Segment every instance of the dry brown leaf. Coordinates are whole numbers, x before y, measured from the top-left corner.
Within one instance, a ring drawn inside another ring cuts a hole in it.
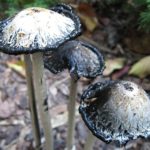
[[[88,31],[92,32],[97,26],[97,19],[96,18],[92,18],[88,16],[82,14],[78,14],[81,19],[85,25]]]
[[[150,39],[150,35],[149,34],[145,34],[141,33],[141,34],[137,32],[135,34],[135,31],[132,35],[132,33],[128,36],[130,37],[124,38],[124,42],[128,47],[130,50],[141,54],[145,54],[149,55],[150,54],[150,50],[149,45],[150,45],[149,43]]]
[[[140,77],[142,79],[150,75],[150,56],[145,57],[143,58],[133,65],[129,72],[129,75],[134,75]]]
[[[98,20],[96,16],[96,12],[95,14],[94,10],[91,5],[90,5],[86,3],[80,3],[77,7],[78,14],[81,19],[83,23],[86,27],[88,31],[92,32],[98,25]]]

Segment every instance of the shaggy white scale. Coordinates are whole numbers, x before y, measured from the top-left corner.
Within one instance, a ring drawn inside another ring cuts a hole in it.
[[[34,7],[33,8],[29,8],[22,11],[13,18],[12,19],[6,26],[3,30],[3,39],[4,43],[11,45],[9,46],[18,47],[25,47],[23,48],[35,47],[37,43],[39,45],[37,46],[41,49],[48,47],[55,44],[63,39],[75,30],[75,23],[69,18],[63,15],[58,13],[51,10],[46,9],[42,8]]]
[[[148,94],[138,85],[132,82],[128,81],[108,81],[104,83],[97,83],[91,86],[85,91],[83,95],[83,99],[80,108],[80,112],[85,122],[93,133],[95,135],[104,141],[108,143],[112,141],[120,145],[125,145],[129,140],[136,139],[139,137],[143,137],[146,138],[150,136],[150,109],[149,111],[150,105],[150,100]],[[90,100],[94,98],[94,101]]]

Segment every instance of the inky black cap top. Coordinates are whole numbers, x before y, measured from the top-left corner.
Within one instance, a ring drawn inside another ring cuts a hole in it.
[[[88,44],[88,43],[76,40],[72,40],[67,42],[61,46],[59,47],[58,51],[51,53],[45,53],[44,58],[44,63],[45,67],[51,71],[51,72],[56,73],[60,72],[67,68],[69,69],[71,76],[77,78],[81,77],[94,78],[102,73],[104,69],[104,61],[103,57],[100,52],[101,51],[92,45]]]

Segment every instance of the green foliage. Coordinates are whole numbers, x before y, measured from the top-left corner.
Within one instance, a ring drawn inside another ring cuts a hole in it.
[[[114,4],[120,2],[120,0],[106,0],[105,3],[107,4],[111,4],[109,5]]]
[[[5,6],[6,7],[4,12],[6,16],[11,16],[18,11],[24,8],[31,7],[43,7],[47,8],[54,5],[59,2],[61,1],[59,0],[7,0],[3,1],[5,0],[0,0],[0,4],[4,4]],[[3,11],[2,8],[1,11]]]
[[[137,6],[139,6],[146,5],[147,1],[148,0],[133,0],[133,4]]]
[[[140,17],[138,18],[137,19],[137,24],[139,24],[139,29],[141,29],[147,32],[150,32],[150,0],[132,0],[128,1],[114,0],[101,0],[100,3],[101,8],[107,8],[105,9],[112,7],[110,6],[115,5],[119,3],[120,3],[124,12],[128,13],[130,15],[139,17],[138,16]],[[136,22],[135,23],[136,25]]]
[[[140,20],[139,18],[140,22],[140,28],[147,32],[150,32],[150,0],[147,0],[147,10],[146,10],[140,14]]]
[[[150,9],[146,11],[141,13],[140,16],[140,20],[139,18],[140,22],[140,28],[146,31],[146,32],[150,32]]]
[[[136,12],[140,13],[136,16],[139,16],[139,28],[147,32],[150,32],[150,0],[131,0],[130,3],[128,1],[114,0],[102,0],[98,2],[100,2],[101,8],[102,8],[117,4],[118,3],[123,3],[123,5],[122,9],[123,9],[127,12],[132,14],[130,15],[134,15],[134,10],[140,10],[135,12],[138,13]],[[0,16],[2,16],[1,13],[8,17],[9,16],[11,16],[18,11],[24,8],[31,7],[43,7],[47,8],[52,6],[59,2],[61,2],[61,0],[0,0]],[[86,2],[90,2],[93,0],[82,0],[82,1]]]
[[[99,3],[100,7],[102,8],[106,8],[111,5],[116,4],[121,2],[121,0],[100,0]],[[123,3],[124,3],[124,2],[123,1]]]

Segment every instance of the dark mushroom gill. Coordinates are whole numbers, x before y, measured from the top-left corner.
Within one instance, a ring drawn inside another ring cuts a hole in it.
[[[92,45],[88,44],[88,43],[76,40],[71,40],[73,41],[69,41],[63,45],[59,47],[59,48],[56,52],[52,53],[48,53],[44,55],[44,63],[45,67],[51,71],[53,73],[57,73],[62,71],[67,68],[68,69],[69,69],[71,76],[93,78],[101,74],[103,74],[102,73],[104,69],[104,62],[103,57],[98,49]]]
[[[150,135],[150,100],[148,94],[139,86],[132,82],[126,81],[107,81],[102,83],[97,83],[89,87],[83,94],[81,98],[81,103],[79,111],[84,121],[88,127],[95,136],[108,143],[113,142],[118,146],[122,146],[126,144],[129,140],[136,139],[139,137],[148,138]]]

